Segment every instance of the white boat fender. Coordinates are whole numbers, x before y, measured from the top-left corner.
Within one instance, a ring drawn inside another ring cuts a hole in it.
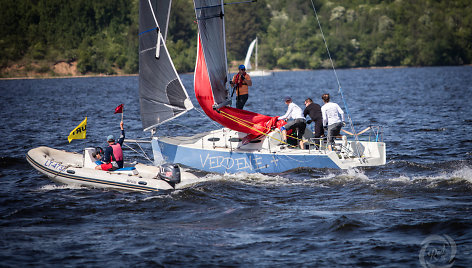
[[[161,165],[158,173],[158,177],[163,180],[170,184],[174,189],[176,184],[181,182],[181,173],[179,165],[167,163]]]

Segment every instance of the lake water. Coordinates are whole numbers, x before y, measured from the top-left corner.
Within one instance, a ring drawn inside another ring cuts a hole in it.
[[[437,265],[471,266],[472,258],[472,66],[452,67],[337,70],[350,114],[358,132],[371,124],[383,126],[383,138],[387,145],[387,162],[386,166],[348,170],[299,169],[279,174],[242,174],[226,175],[198,173],[202,181],[183,189],[155,194],[135,193],[56,185],[26,163],[25,154],[30,149],[41,145],[78,152],[87,146],[104,146],[105,137],[110,134],[119,135],[120,114],[112,114],[115,107],[123,102],[126,134],[128,138],[148,138],[150,134],[142,131],[139,113],[138,77],[119,77],[19,80],[0,80],[1,104],[0,136],[3,143],[0,149],[0,266],[12,267],[31,266],[98,266],[102,267],[203,266],[292,266],[325,267],[340,266],[431,267]],[[332,100],[344,108],[332,71],[277,72],[272,77],[254,77],[246,109],[269,115],[283,115],[287,109],[281,98],[290,94],[295,102],[302,107],[305,97],[311,97],[321,105],[321,95],[326,92],[332,94]],[[188,135],[219,128],[197,110],[193,110],[158,129],[159,135]],[[87,116],[87,139],[68,142],[67,135]],[[129,160],[149,163],[142,155],[127,149],[124,154]],[[181,75],[195,105],[191,75]]]

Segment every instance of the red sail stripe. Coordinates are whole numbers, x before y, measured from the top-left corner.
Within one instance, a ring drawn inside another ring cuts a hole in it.
[[[225,106],[219,109],[234,118],[243,120],[244,124],[240,124],[224,116],[213,109],[213,105],[215,104],[208,72],[200,37],[199,35],[198,40],[198,46],[197,59],[194,77],[194,87],[197,100],[205,113],[213,120],[230,129],[241,132],[251,134],[251,136],[256,137],[262,135],[259,131],[264,130],[263,132],[267,133],[274,125],[275,127],[276,120],[272,117],[244,110],[234,108]],[[248,124],[253,126],[250,128],[246,126]]]

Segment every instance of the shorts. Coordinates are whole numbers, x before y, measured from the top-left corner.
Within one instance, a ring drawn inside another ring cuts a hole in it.
[[[306,126],[306,122],[305,119],[301,119],[299,118],[289,122],[285,125],[283,127],[287,130],[298,128],[297,138],[301,140],[305,131]]]
[[[105,163],[107,164],[102,164],[100,165],[102,170],[106,171],[111,170],[113,170],[113,166],[112,163]]]
[[[337,122],[339,123],[333,123],[335,124],[328,125],[328,139],[331,144],[334,144],[334,139],[335,137],[340,135],[340,131],[343,125],[342,122]]]

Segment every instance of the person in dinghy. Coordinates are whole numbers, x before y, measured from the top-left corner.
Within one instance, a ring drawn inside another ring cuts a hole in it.
[[[107,142],[109,146],[105,148],[103,157],[97,153],[97,157],[104,163],[95,167],[95,169],[99,170],[110,171],[118,169],[123,168],[123,156],[122,145],[125,138],[125,134],[123,125],[123,121],[120,121],[121,134],[117,142],[115,144],[115,139],[113,135],[109,135],[107,138]]]

